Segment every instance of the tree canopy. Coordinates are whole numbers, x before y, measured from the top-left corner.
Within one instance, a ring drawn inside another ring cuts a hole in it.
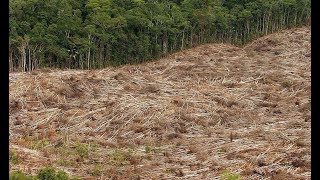
[[[253,39],[273,32],[282,29],[305,25],[310,22],[311,6],[310,0],[175,0],[10,0],[9,7],[9,31],[10,35],[9,46],[9,59],[10,71],[29,71],[43,67],[93,69],[114,65],[139,63],[171,53],[182,49],[200,44],[212,42],[224,42],[241,45]]]

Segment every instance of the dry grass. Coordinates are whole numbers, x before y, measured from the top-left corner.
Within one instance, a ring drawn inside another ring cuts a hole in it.
[[[226,170],[239,175],[245,179],[310,179],[310,75],[310,28],[299,28],[266,36],[253,42],[242,49],[227,44],[208,44],[176,53],[158,61],[137,65],[88,71],[45,69],[30,73],[10,73],[10,148],[19,154],[19,163],[10,165],[11,170],[19,169],[28,173],[34,173],[40,168],[46,165],[54,166],[64,170],[70,174],[89,179],[109,179],[213,179]]]

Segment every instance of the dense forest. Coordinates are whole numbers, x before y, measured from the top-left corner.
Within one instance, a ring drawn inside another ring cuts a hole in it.
[[[251,40],[278,30],[304,25],[310,23],[311,5],[310,0],[9,0],[9,31],[10,35],[9,46],[9,71],[31,71],[41,67],[92,69],[114,65],[138,63],[157,58],[167,54],[200,44],[216,42],[224,42],[241,45]]]

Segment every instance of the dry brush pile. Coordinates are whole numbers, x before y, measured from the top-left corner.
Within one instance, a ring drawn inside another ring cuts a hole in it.
[[[216,179],[227,170],[247,179],[310,179],[310,127],[311,76],[310,45],[310,27],[283,31],[261,38],[242,48],[224,44],[208,44],[173,54],[160,60],[144,64],[87,71],[63,71],[51,69],[38,70],[31,73],[10,73],[10,149],[18,155],[19,162],[10,165],[11,170],[19,169],[28,173],[36,173],[38,169],[44,166],[52,166],[63,170],[72,175],[87,179]]]

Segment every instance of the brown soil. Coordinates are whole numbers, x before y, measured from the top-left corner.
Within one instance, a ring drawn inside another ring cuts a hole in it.
[[[99,70],[81,71],[77,70],[63,71],[50,69],[40,70],[30,73],[10,73],[10,149],[18,155],[20,161],[16,164],[10,164],[10,170],[20,170],[33,174],[44,166],[52,166],[64,170],[71,175],[89,179],[211,179],[219,176],[226,170],[239,174],[245,179],[310,179],[311,170],[310,137],[311,66],[310,55],[310,27],[304,27],[280,32],[261,38],[242,48],[224,44],[208,44],[176,53],[160,60],[144,64]]]

